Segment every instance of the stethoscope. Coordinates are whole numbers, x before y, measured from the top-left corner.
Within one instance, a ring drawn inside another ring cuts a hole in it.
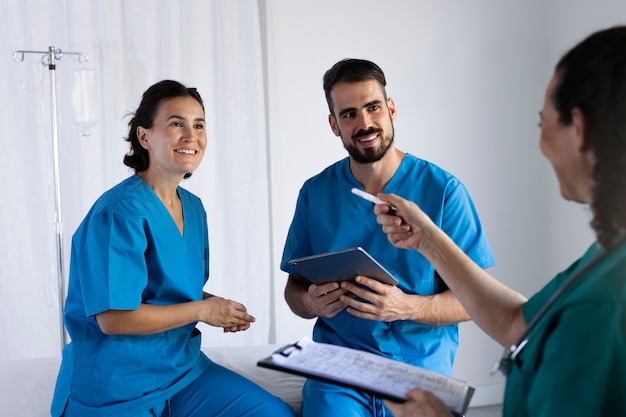
[[[545,316],[546,312],[569,287],[582,276],[604,259],[616,248],[626,242],[626,235],[623,235],[608,249],[598,255],[569,278],[549,299],[533,318],[517,341],[509,347],[505,348],[499,359],[495,362],[490,373],[494,375],[500,370],[504,376],[508,376],[512,363],[517,357],[526,345],[528,341],[528,337],[531,332],[537,325],[540,319]]]

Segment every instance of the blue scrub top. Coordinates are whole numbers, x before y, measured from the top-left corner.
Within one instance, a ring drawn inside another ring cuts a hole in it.
[[[68,294],[64,315],[65,324],[72,341],[65,347],[52,406],[52,416],[59,416],[66,406],[78,415],[132,415],[146,409],[156,408],[198,376],[211,363],[200,351],[200,336],[193,323],[179,328],[147,336],[107,335],[101,331],[94,315],[107,310],[135,310],[141,303],[167,305],[202,299],[204,285],[208,279],[209,263],[208,231],[205,211],[199,198],[179,187],[178,194],[181,199],[185,223],[184,236],[179,230],[174,220],[152,189],[137,175],[125,180],[102,195],[93,206],[73,236]]]
[[[350,171],[348,158],[344,158],[305,182],[300,191],[293,220],[285,244],[281,265],[281,270],[294,275],[299,275],[288,263],[289,259],[357,246],[363,247],[400,281],[399,286],[406,294],[431,295],[444,292],[447,288],[432,266],[420,253],[393,247],[377,222],[373,204],[351,194],[351,187],[363,188]],[[344,310],[333,318],[318,318],[314,328],[313,340],[373,352],[451,376],[454,357],[458,344],[458,328],[456,324],[444,326],[432,326],[409,321],[385,322],[361,319],[351,315]],[[474,205],[464,185],[452,175],[435,165],[407,153],[398,169],[384,189],[383,193],[393,193],[413,201],[440,227],[479,265],[484,268],[494,265],[495,260]]]

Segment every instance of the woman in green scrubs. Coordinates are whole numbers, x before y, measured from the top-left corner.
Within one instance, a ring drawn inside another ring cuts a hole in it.
[[[394,195],[378,195],[381,199],[396,207],[396,216],[388,215],[388,204],[376,206],[377,218],[392,244],[398,247],[417,250],[429,260],[478,325],[503,346],[512,346],[505,354],[500,368],[508,372],[503,408],[504,416],[552,417],[559,416],[626,416],[626,95],[626,26],[603,30],[591,35],[566,54],[559,62],[548,86],[542,111],[540,149],[553,166],[564,199],[588,205],[593,216],[591,224],[597,239],[582,256],[529,300],[500,283],[475,264],[414,204]],[[408,401],[402,404],[387,402],[395,417],[414,416],[451,416],[442,402],[429,392],[415,389],[407,393]]]

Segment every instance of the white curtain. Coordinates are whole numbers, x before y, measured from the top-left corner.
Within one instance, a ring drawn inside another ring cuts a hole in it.
[[[268,342],[271,319],[271,297],[268,174],[260,23],[258,0],[3,0],[0,5],[0,116],[0,167],[4,187],[0,201],[0,361],[59,355],[61,346],[55,217],[55,187],[53,168],[50,70],[42,62],[43,54],[24,54],[22,62],[15,62],[12,53],[17,50],[47,51],[50,45],[65,52],[56,64],[57,110],[64,269],[67,281],[71,236],[97,196],[132,173],[121,161],[129,146],[123,139],[127,133],[128,114],[136,109],[143,91],[152,83],[168,77],[198,88],[205,102],[209,141],[206,156],[199,170],[181,185],[202,198],[208,215],[211,251],[211,275],[206,291],[244,303],[257,320],[249,331],[224,335],[220,329],[202,326],[204,345],[217,346],[260,344]],[[80,52],[89,58],[86,64],[69,52]]]

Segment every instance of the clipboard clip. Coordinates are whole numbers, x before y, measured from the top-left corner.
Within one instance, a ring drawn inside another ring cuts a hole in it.
[[[294,352],[298,352],[302,350],[302,346],[299,345],[298,342],[294,342],[296,343],[286,345],[283,347],[274,352],[274,354],[278,354],[285,357],[290,357]]]

